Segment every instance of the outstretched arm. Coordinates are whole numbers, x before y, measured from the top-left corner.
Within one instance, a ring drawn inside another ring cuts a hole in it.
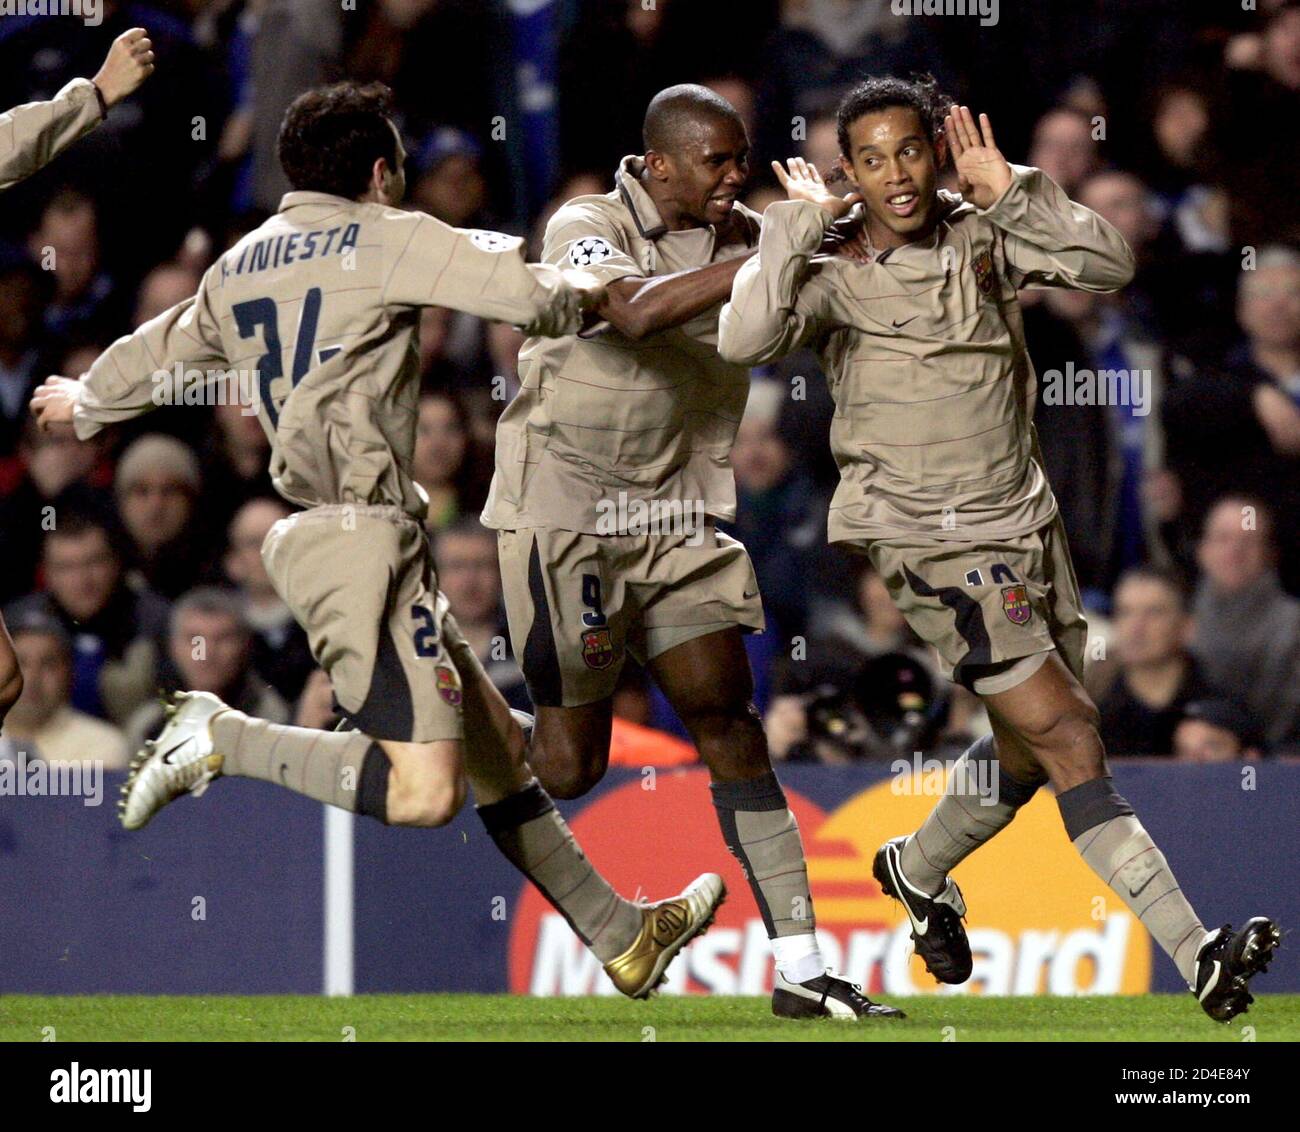
[[[606,301],[598,310],[599,315],[627,339],[639,340],[651,334],[683,324],[729,298],[736,275],[750,257],[739,256],[725,261],[664,276],[621,279],[608,285]]]
[[[656,332],[684,324],[730,297],[736,275],[752,257],[751,253],[699,268],[657,277],[622,278],[609,284],[607,301],[599,310],[599,315],[626,338],[638,340]],[[826,254],[841,253],[859,259],[855,237],[861,225],[847,218],[826,231],[819,251]]]
[[[758,255],[747,262],[736,278],[730,301],[722,308],[718,351],[724,359],[739,364],[756,365],[777,359],[812,340],[831,324],[825,292],[810,275],[809,261],[821,248],[831,223],[849,213],[857,197],[839,198],[826,188],[817,170],[798,157],[789,161],[789,172],[774,161],[773,167],[791,199],[773,204],[765,211]]]
[[[1014,286],[1053,286],[1099,292],[1117,291],[1131,281],[1135,265],[1133,253],[1120,233],[1100,216],[1074,201],[1040,169],[1009,165],[997,148],[988,116],[981,113],[978,128],[968,107],[953,106],[944,122],[959,178],[959,190],[1003,235],[1003,246]]]
[[[383,302],[402,305],[444,307],[520,327],[526,334],[551,337],[567,335],[579,329],[584,315],[604,299],[604,285],[589,272],[524,262],[524,243],[521,238],[487,230],[457,229],[425,214],[409,213],[402,218],[409,228],[399,236],[403,240],[383,287]]]
[[[104,112],[138,88],[154,67],[152,46],[144,29],[134,28],[115,38],[103,65],[92,80],[75,79],[62,88],[51,101],[24,104],[0,115],[0,189],[5,189],[33,174],[102,121]]]
[[[214,381],[228,368],[209,289],[220,270],[220,262],[206,274],[197,294],[169,309],[112,344],[80,379],[51,375],[34,393],[29,408],[42,430],[59,430],[71,424],[80,440],[89,439],[106,425],[138,416],[164,403],[173,391],[169,381],[177,366],[205,370],[205,380]]]

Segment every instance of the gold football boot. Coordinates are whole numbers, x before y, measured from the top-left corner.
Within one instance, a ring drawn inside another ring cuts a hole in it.
[[[605,971],[620,992],[634,999],[643,999],[652,996],[664,979],[668,966],[685,945],[708,928],[726,895],[725,885],[719,874],[705,873],[694,880],[680,895],[642,907],[642,928],[627,950],[604,966]]]

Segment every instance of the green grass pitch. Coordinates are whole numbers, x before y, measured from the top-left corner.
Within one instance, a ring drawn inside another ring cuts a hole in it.
[[[1019,998],[925,997],[889,1000],[908,1012],[908,1019],[850,1024],[826,1021],[803,1023],[773,1019],[767,998],[663,997],[644,1003],[610,998],[551,999],[469,995],[364,995],[329,999],[309,996],[205,997],[102,996],[98,997],[0,996],[0,1041],[190,1041],[621,1041],[1059,1041],[1137,1042],[1148,1041],[1300,1041],[1300,995],[1260,995],[1250,1011],[1229,1025],[1214,1024],[1202,1014],[1190,996],[1154,995],[1118,998]]]

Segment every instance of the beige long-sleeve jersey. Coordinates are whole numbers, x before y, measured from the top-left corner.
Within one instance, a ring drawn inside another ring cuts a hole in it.
[[[84,440],[110,423],[134,417],[164,402],[213,403],[203,389],[229,387],[231,375],[249,391],[272,447],[271,478],[284,498],[304,506],[337,503],[394,505],[422,520],[428,499],[411,478],[418,400],[417,326],[420,308],[437,305],[520,326],[532,335],[567,335],[580,326],[579,297],[554,266],[525,264],[522,239],[494,232],[454,229],[426,215],[314,192],[290,192],[278,213],[223,254],[204,276],[196,294],[109,346],[82,379],[74,415],[75,433]]]
[[[719,350],[724,358],[751,365],[771,361],[807,344],[818,352],[836,405],[830,439],[842,480],[832,500],[828,523],[830,541],[855,541],[920,535],[963,542],[1012,537],[1038,529],[1056,514],[1056,502],[1037,458],[1033,419],[1037,380],[1026,350],[1016,290],[1023,287],[1063,287],[1109,293],[1131,280],[1135,259],[1121,235],[1107,221],[1068,198],[1041,170],[1013,165],[1013,184],[985,211],[941,190],[942,217],[932,237],[881,253],[869,264],[815,255],[831,216],[810,202],[779,202],[765,211],[759,254],[741,269],[720,319]]]
[[[93,83],[82,77],[69,82],[50,101],[22,104],[0,115],[0,190],[6,189],[33,174],[102,121],[100,105]]]
[[[530,339],[520,353],[521,390],[497,424],[496,471],[482,522],[499,529],[539,526],[601,534],[601,505],[623,498],[652,506],[665,503],[698,507],[702,513],[725,521],[734,518],[736,502],[730,452],[748,395],[749,379],[745,368],[722,361],[717,352],[718,306],[678,326],[632,341],[607,326],[562,339]],[[670,232],[639,179],[643,159],[630,155],[620,164],[613,193],[578,197],[563,206],[548,223],[542,259],[551,264],[584,268],[606,282],[673,274],[752,254],[760,230],[758,216],[737,203],[733,221],[724,231],[705,226]]]

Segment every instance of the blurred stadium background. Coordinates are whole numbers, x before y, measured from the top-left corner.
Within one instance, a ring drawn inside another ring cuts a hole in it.
[[[519,885],[470,819],[435,834],[373,828],[265,788],[229,782],[135,836],[120,831],[108,803],[130,751],[157,723],[156,688],[204,688],[263,718],[332,726],[331,691],[260,565],[261,537],[288,509],[270,488],[266,438],[240,407],[167,407],[87,444],[38,434],[25,407],[46,373],[79,374],[108,342],[190,294],[213,257],[275,209],[285,187],[273,150],[282,110],[303,88],[339,77],[383,80],[395,90],[408,152],[408,203],[453,224],[539,235],[549,213],[574,194],[608,191],[618,159],[640,149],[640,117],[651,94],[671,82],[701,81],[728,97],[747,119],[754,148],[746,202],[760,210],[777,197],[767,162],[799,153],[825,169],[835,157],[834,103],[864,73],[932,71],[954,97],[990,115],[1008,159],[1038,166],[1124,232],[1140,263],[1134,283],[1118,296],[1063,293],[1025,298],[1027,341],[1039,375],[1122,369],[1148,375],[1145,406],[1040,403],[1037,429],[1091,616],[1090,677],[1118,778],[1198,904],[1227,919],[1266,911],[1286,924],[1300,919],[1295,841],[1300,743],[1300,167],[1300,4],[1093,0],[1056,4],[1004,0],[980,14],[918,15],[890,0],[167,0],[104,3],[99,27],[68,17],[0,16],[0,107],[50,97],[71,77],[93,74],[115,34],[140,24],[156,43],[157,74],[81,144],[4,197],[0,218],[0,598],[29,680],[0,737],[0,759],[102,760],[106,802],[6,794],[0,801],[1,992],[449,990],[594,993],[602,981],[559,921]],[[954,757],[988,725],[974,701],[945,687],[864,562],[825,547],[825,510],[836,476],[825,441],[832,406],[813,357],[801,354],[758,372],[733,458],[741,503],[735,529],[756,562],[769,630],[750,642],[761,707],[806,839],[821,923],[846,974],[897,995],[914,985],[895,911],[867,878],[874,845],[913,826],[933,800],[930,764],[899,774],[895,759]],[[761,924],[717,835],[694,754],[663,701],[630,669],[620,693],[610,782],[568,811],[587,850],[625,890],[657,896],[701,869],[728,867],[735,898],[673,985],[757,993],[766,972]],[[1049,799],[1041,796],[1010,832],[957,870],[971,904],[979,989],[1005,993],[1177,990],[1177,976],[1124,913],[1097,918],[1104,890],[1072,854]],[[415,475],[429,494],[441,581],[461,626],[513,706],[528,707],[522,676],[508,655],[493,536],[477,523],[490,475],[494,422],[514,388],[518,333],[436,309],[420,325],[423,385]],[[1300,964],[1284,950],[1265,988],[1300,992]],[[203,661],[190,655],[193,636],[211,642]]]

